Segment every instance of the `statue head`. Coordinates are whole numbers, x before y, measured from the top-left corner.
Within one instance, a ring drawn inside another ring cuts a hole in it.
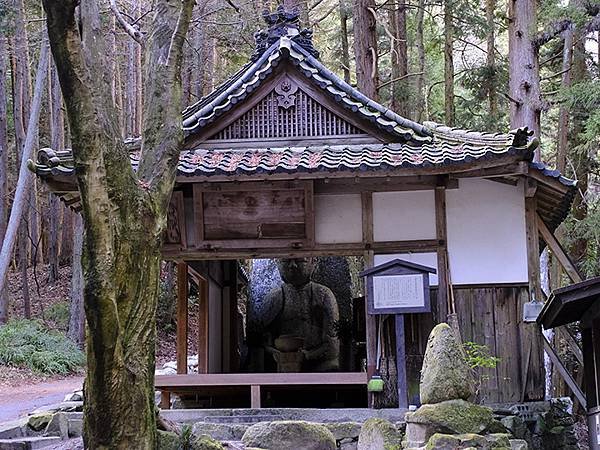
[[[277,266],[281,277],[285,283],[288,283],[299,287],[304,285],[311,281],[311,277],[316,267],[316,261],[312,258],[298,258],[294,259],[286,259],[278,260]]]

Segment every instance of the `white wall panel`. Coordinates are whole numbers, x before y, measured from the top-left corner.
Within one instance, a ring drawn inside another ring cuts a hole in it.
[[[373,225],[374,241],[378,242],[385,241],[416,240],[425,239],[435,239],[436,235],[435,220],[435,196],[433,190],[425,190],[421,191],[385,192],[373,193]]]
[[[362,242],[362,213],[361,198],[360,194],[344,194],[342,195],[316,195],[314,199],[315,207],[315,239],[317,243],[358,243]]]
[[[388,254],[378,254],[374,256],[374,261],[375,265],[383,264],[395,259],[399,259],[422,265],[427,267],[431,267],[437,271],[437,253],[432,252],[430,253],[410,253]],[[437,274],[429,274],[429,280],[430,286],[438,286],[438,278]]]
[[[513,186],[482,179],[461,179],[459,189],[447,190],[447,215],[449,260],[453,284],[511,283],[527,281],[527,259],[525,225],[525,211],[523,189],[523,185]]]

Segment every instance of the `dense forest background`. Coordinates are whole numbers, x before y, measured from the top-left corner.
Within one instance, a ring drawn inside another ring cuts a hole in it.
[[[559,230],[560,239],[587,277],[600,275],[600,201],[598,195],[598,145],[600,141],[600,110],[599,55],[600,4],[581,0],[509,0],[505,2],[494,0],[354,0],[287,0],[286,7],[299,9],[302,25],[314,30],[314,41],[323,63],[368,95],[406,117],[419,122],[434,121],[461,128],[503,133],[517,126],[528,126],[538,135],[541,145],[538,159],[579,182],[578,194],[567,222]],[[32,317],[32,310],[44,313],[40,298],[51,296],[56,282],[72,277],[68,334],[75,341],[82,344],[81,281],[80,259],[82,226],[79,216],[32,178],[33,188],[27,197],[14,251],[10,256],[11,273],[6,288],[0,291],[0,325],[12,317]],[[33,100],[33,87],[45,30],[45,21],[40,3],[28,0],[0,0],[0,238],[4,236],[15,194]],[[192,105],[247,62],[254,49],[254,33],[264,27],[262,11],[275,8],[277,3],[264,0],[198,0],[186,42],[183,74],[184,102]],[[144,77],[142,69],[143,50],[135,38],[146,31],[153,2],[145,0],[101,0],[102,26],[111,41],[112,97],[118,111],[123,138],[140,136]],[[39,122],[34,125],[35,149],[49,147],[59,151],[69,147],[69,130],[55,68],[50,58]],[[556,287],[566,281],[549,258],[544,266],[549,286]],[[166,267],[166,287],[172,279],[172,268]]]

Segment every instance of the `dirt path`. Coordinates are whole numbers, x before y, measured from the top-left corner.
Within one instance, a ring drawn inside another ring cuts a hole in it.
[[[11,387],[4,386],[0,387],[0,422],[10,421],[18,418],[26,414],[39,407],[61,402],[63,401],[65,395],[81,388],[83,383],[83,376],[76,376],[59,380],[27,385],[23,385]]]

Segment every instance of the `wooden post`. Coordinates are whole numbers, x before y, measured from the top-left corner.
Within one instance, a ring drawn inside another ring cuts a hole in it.
[[[176,350],[177,374],[187,374],[187,354],[188,332],[188,291],[187,268],[187,263],[180,261],[177,265],[177,319]]]
[[[162,391],[161,392],[161,396],[160,405],[161,409],[170,409],[171,403],[171,393],[168,391],[164,390]]]
[[[573,282],[577,283],[583,281],[583,279],[577,268],[566,253],[557,239],[548,228],[541,217],[536,212],[537,226],[541,236],[553,254],[560,263]]]
[[[404,321],[405,319],[403,314],[395,314],[395,321],[396,343],[397,382],[399,409],[408,409],[408,391],[406,369],[405,335],[405,326]]]
[[[260,385],[251,385],[251,408],[256,409],[261,408],[261,392]]]
[[[527,250],[528,269],[529,293],[534,295],[537,301],[542,301],[542,295],[540,279],[540,261],[539,238],[537,216],[537,205],[534,197],[536,188],[534,180],[527,179],[525,190],[525,207]]]
[[[377,334],[376,325],[376,316],[368,314],[368,298],[367,300],[368,293],[365,285],[365,319],[367,366],[367,376],[369,381],[375,372],[377,363],[376,358],[377,358],[376,351]],[[367,251],[364,256],[366,269],[374,266],[374,253],[371,251]],[[368,399],[368,405],[371,409],[373,406],[373,394],[369,392]]]
[[[199,285],[199,296],[198,307],[199,311],[198,320],[198,373],[208,373],[208,357],[209,350],[208,346],[209,318],[209,289],[208,280],[201,277]]]
[[[587,327],[582,330],[583,344],[583,350],[585,357],[585,362],[584,366],[585,376],[586,397],[588,404],[588,426],[590,438],[590,449],[596,450],[600,448],[600,421],[598,412],[600,408],[600,317],[591,321],[591,326]]]
[[[447,271],[448,267],[447,234],[446,197],[446,190],[445,186],[436,186],[435,191],[436,238],[438,240],[437,259],[438,286],[437,295],[437,315],[436,319],[437,323],[446,322],[448,313],[448,275]]]

